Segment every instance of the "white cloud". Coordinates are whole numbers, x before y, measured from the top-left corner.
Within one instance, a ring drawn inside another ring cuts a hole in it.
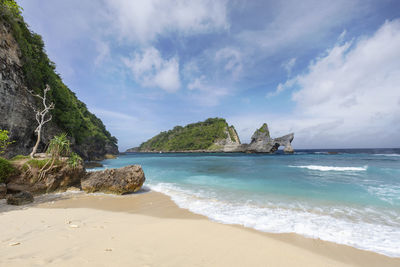
[[[96,44],[97,55],[94,61],[94,63],[97,67],[98,66],[110,57],[111,54],[109,45],[106,42],[102,41],[97,41]]]
[[[305,50],[319,45],[330,32],[347,21],[355,18],[367,10],[369,3],[362,3],[364,8],[360,8],[359,0],[342,0],[332,1],[304,0],[300,2],[295,0],[289,0],[287,1],[277,1],[274,3],[269,3],[268,9],[274,11],[268,16],[264,16],[268,20],[263,22],[263,26],[243,30],[236,34],[237,39],[249,52],[252,56],[256,55],[265,57],[277,53],[283,49],[296,47],[297,51],[301,46]]]
[[[227,88],[214,86],[207,83],[205,76],[200,76],[202,77],[195,78],[192,82],[188,84],[188,88],[191,92],[192,97],[195,99],[198,104],[208,106],[215,106],[219,103],[220,99],[221,98],[229,94]]]
[[[287,75],[290,76],[291,74],[292,69],[294,66],[296,62],[296,58],[291,58],[291,59],[283,63],[282,66],[287,72]]]
[[[294,113],[287,117],[265,116],[242,116],[231,119],[239,122],[248,121],[253,122],[253,129],[264,120],[272,125],[272,129],[281,134],[292,131],[296,133],[295,141],[303,147],[336,147],[340,146],[351,147],[392,147],[400,144],[400,50],[400,19],[384,23],[372,36],[359,39],[351,43],[337,44],[324,55],[315,59],[309,66],[307,73],[298,76],[285,82],[282,86],[287,88],[294,87],[298,88],[292,95],[292,100],[297,104]]]
[[[107,7],[111,10],[110,19],[114,25],[115,31],[119,34],[121,39],[133,40],[143,42],[148,42],[154,40],[159,36],[169,32],[176,32],[187,35],[195,34],[228,29],[226,1],[202,0],[189,1],[181,0],[148,0],[142,1],[120,0],[104,0]]]
[[[158,87],[168,92],[174,92],[178,90],[181,86],[179,70],[179,66],[178,59],[175,57],[168,59],[163,59],[160,54],[158,50],[153,47],[149,47],[142,52],[144,53],[135,53],[131,59],[124,58],[123,60],[126,66],[130,68],[133,74],[135,80],[140,84],[145,87]]]
[[[227,72],[231,75],[234,80],[237,80],[240,76],[242,72],[243,68],[242,61],[242,56],[240,52],[236,49],[230,47],[226,47],[217,51],[215,55],[215,58],[218,63],[223,64],[223,68],[225,72]]]

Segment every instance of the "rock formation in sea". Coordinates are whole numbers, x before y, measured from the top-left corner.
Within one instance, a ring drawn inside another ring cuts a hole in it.
[[[261,128],[257,129],[254,133],[251,138],[251,143],[245,148],[245,152],[254,153],[272,153],[276,151],[280,146],[284,146],[284,153],[293,153],[294,151],[291,145],[294,138],[294,132],[287,135],[274,139],[270,137],[270,134],[267,123],[264,123]]]

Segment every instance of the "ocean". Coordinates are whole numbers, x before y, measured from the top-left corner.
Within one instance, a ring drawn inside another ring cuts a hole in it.
[[[116,159],[103,161],[104,168],[116,168],[132,164],[141,164],[146,176],[145,185],[153,190],[166,194],[179,206],[195,213],[202,214],[215,221],[228,224],[236,224],[269,233],[295,233],[308,237],[329,241],[379,253],[393,257],[400,257],[400,149],[338,149],[334,150],[299,150],[291,155],[286,155],[279,151],[277,154],[239,154],[207,153],[152,154],[132,153],[121,155]]]

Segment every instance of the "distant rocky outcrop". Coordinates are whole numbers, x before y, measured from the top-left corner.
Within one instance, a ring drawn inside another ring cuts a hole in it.
[[[251,138],[250,144],[242,144],[236,131],[234,126],[229,126],[224,119],[218,118],[213,119],[207,119],[206,121],[188,125],[184,127],[178,126],[174,127],[174,129],[167,132],[163,132],[143,143],[139,146],[126,150],[126,152],[198,152],[231,152],[254,153],[273,153],[277,151],[280,146],[284,146],[284,153],[294,153],[291,143],[294,138],[294,132],[278,138],[271,138],[268,126],[265,122],[260,128],[256,130]],[[201,145],[192,145],[195,143],[201,143]],[[191,140],[188,143],[187,139]]]
[[[291,144],[294,138],[294,133],[289,134],[278,138],[273,139],[270,137],[270,133],[268,127],[266,123],[264,123],[261,128],[257,129],[251,138],[251,142],[245,149],[246,152],[263,153],[272,153],[278,150],[279,146],[284,146],[284,152],[289,153],[293,153],[294,151]]]
[[[141,166],[137,165],[132,165],[117,169],[108,169],[101,171],[89,172],[86,176],[81,182],[82,191],[83,190],[89,193],[98,192],[121,194],[136,192],[141,188],[145,180],[145,176]]]

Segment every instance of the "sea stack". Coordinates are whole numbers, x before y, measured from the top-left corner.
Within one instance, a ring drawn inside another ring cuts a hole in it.
[[[251,153],[274,153],[280,146],[284,146],[284,153],[293,153],[294,151],[291,145],[291,143],[294,138],[294,133],[289,134],[278,138],[272,139],[269,131],[268,126],[265,122],[260,128],[255,131],[251,138],[251,143],[246,147],[246,152]]]

